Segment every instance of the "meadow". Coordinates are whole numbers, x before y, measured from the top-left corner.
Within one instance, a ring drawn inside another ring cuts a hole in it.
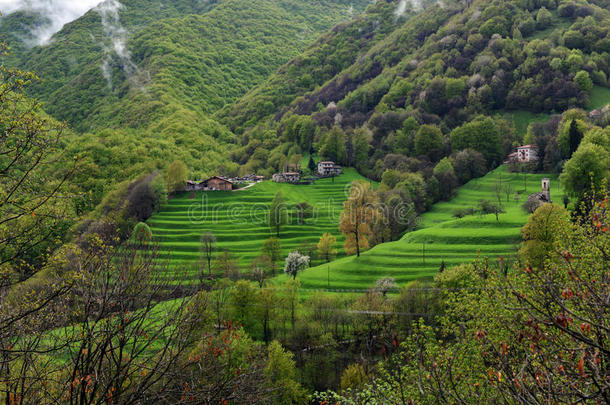
[[[283,256],[300,247],[316,245],[323,233],[329,232],[337,236],[337,249],[341,250],[344,239],[338,230],[339,218],[349,185],[355,180],[366,180],[353,169],[346,169],[342,175],[333,179],[320,179],[312,185],[281,184],[265,181],[243,190],[230,192],[222,191],[190,193],[182,193],[171,199],[165,207],[148,221],[154,236],[159,241],[161,257],[169,259],[172,271],[182,274],[183,282],[191,282],[197,279],[201,267],[200,236],[207,232],[212,232],[217,240],[217,253],[227,250],[242,269],[246,270],[253,259],[260,255],[263,242],[276,234],[268,226],[269,205],[278,191],[282,191],[288,210],[288,223],[281,228],[280,239]],[[306,219],[304,224],[300,224],[295,214],[294,205],[305,202],[314,207],[312,218]],[[279,263],[278,268],[284,267]]]
[[[263,243],[274,234],[267,224],[268,206],[278,190],[281,191],[289,207],[305,201],[315,207],[315,215],[301,225],[291,211],[289,224],[283,226],[280,237],[283,257],[295,249],[316,244],[323,233],[329,232],[337,236],[338,259],[326,265],[314,259],[313,266],[298,275],[304,289],[363,290],[373,285],[381,277],[394,277],[400,286],[414,280],[430,280],[439,270],[442,264],[450,266],[473,261],[479,257],[487,257],[494,261],[503,256],[507,262],[516,254],[520,240],[520,230],[529,215],[521,208],[529,195],[540,190],[543,174],[510,173],[504,165],[482,178],[473,180],[459,189],[452,201],[436,203],[431,210],[420,217],[417,230],[405,234],[401,240],[376,246],[359,257],[345,257],[342,247],[345,238],[338,232],[338,220],[347,189],[353,180],[363,179],[354,169],[347,169],[345,173],[337,178],[320,180],[313,185],[299,185],[281,184],[265,181],[243,191],[184,193],[172,199],[162,211],[149,220],[154,235],[160,243],[160,254],[170,260],[172,271],[186,283],[195,282],[204,263],[199,250],[201,234],[212,231],[218,241],[218,251],[228,251],[243,271],[248,271],[249,264],[260,254]],[[498,221],[493,214],[483,215],[477,213],[456,219],[453,215],[459,209],[476,209],[479,201],[484,199],[496,201],[498,197],[497,188],[505,212],[499,215]],[[552,197],[556,201],[561,201],[563,194],[556,177],[551,177]],[[273,283],[283,283],[288,277],[280,274]],[[279,273],[284,263],[278,263]]]
[[[449,201],[435,204],[431,210],[421,216],[418,229],[407,233],[398,241],[379,245],[364,253],[359,257],[352,256],[306,270],[299,275],[304,289],[361,290],[371,287],[381,277],[394,277],[399,286],[415,280],[430,280],[437,274],[443,263],[448,267],[473,261],[480,257],[496,261],[502,256],[507,264],[515,257],[520,241],[520,232],[528,217],[522,206],[530,194],[540,191],[542,178],[550,176],[538,174],[509,173],[506,167],[502,166],[484,177],[470,182],[459,189],[455,197]],[[500,214],[498,222],[494,214],[482,215],[477,213],[458,219],[453,216],[455,210],[477,208],[478,202],[484,199],[497,201],[496,187],[501,187],[502,205],[505,213]],[[561,202],[563,194],[556,176],[551,176],[551,197],[556,202]],[[278,281],[282,281],[286,276],[281,276]]]

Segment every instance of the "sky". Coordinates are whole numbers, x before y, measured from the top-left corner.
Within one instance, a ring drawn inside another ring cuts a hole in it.
[[[53,34],[57,32],[66,24],[82,16],[89,10],[99,4],[102,0],[0,0],[0,11],[4,16],[16,11],[31,11],[45,16],[51,21],[50,24],[38,28],[32,33],[35,43],[32,45],[41,45],[47,43]]]

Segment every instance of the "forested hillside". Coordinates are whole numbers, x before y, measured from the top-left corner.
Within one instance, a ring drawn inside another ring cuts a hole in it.
[[[184,0],[167,3],[133,0],[123,2],[107,1],[81,18],[69,24],[53,37],[51,45],[35,48],[21,56],[20,66],[36,72],[44,81],[34,89],[33,95],[45,102],[47,111],[60,119],[68,120],[76,129],[87,130],[110,126],[142,127],[179,108],[185,107],[199,114],[213,111],[226,102],[237,98],[262,80],[280,65],[296,55],[322,32],[363,9],[366,1],[347,2],[343,0],[304,2],[298,0],[239,2],[231,0],[205,2]]]
[[[68,24],[53,37],[50,44],[27,50],[17,41],[28,29],[23,11],[3,17],[2,30],[7,33],[13,49],[6,57],[5,64],[17,63],[23,69],[36,72],[40,79],[29,86],[29,94],[42,102],[44,110],[57,119],[66,121],[76,131],[64,142],[68,155],[78,157],[81,164],[78,182],[90,196],[88,207],[94,206],[119,182],[164,168],[173,160],[180,159],[186,163],[193,177],[204,177],[211,174],[237,172],[237,165],[231,161],[226,145],[234,142],[233,134],[224,126],[210,118],[210,114],[226,103],[237,98],[262,81],[282,64],[299,53],[320,34],[339,22],[350,19],[364,10],[368,0],[346,1],[257,0],[249,3],[234,0],[210,1],[181,0],[148,2],[139,0],[118,1],[112,0],[103,3],[80,18]],[[41,18],[30,14],[28,18]]]
[[[488,168],[498,165],[515,144],[522,141],[525,134],[516,132],[512,122],[501,118],[512,112],[561,113],[572,107],[589,108],[591,91],[608,87],[610,40],[610,12],[605,1],[544,0],[423,2],[424,10],[410,18],[409,11],[399,17],[397,1],[380,1],[359,19],[335,29],[235,104],[220,111],[217,116],[240,136],[243,147],[232,156],[249,171],[267,169],[293,154],[314,150],[343,164],[354,165],[373,178],[379,178],[387,168],[428,166],[455,151],[471,148],[484,155]],[[478,130],[489,135],[476,140]],[[607,96],[602,105],[610,101]]]

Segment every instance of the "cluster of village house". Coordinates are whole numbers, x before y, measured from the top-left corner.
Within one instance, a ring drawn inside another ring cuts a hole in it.
[[[206,180],[199,182],[187,180],[185,191],[229,191],[233,190],[235,184],[246,183],[255,183],[264,180],[264,176],[250,175],[242,177],[230,178],[218,176],[214,176]]]
[[[187,181],[185,191],[229,191],[233,190],[235,185],[246,183],[252,184],[264,180],[264,176],[252,175],[240,177],[230,178],[218,176],[214,176],[206,180],[198,182],[194,181]],[[323,161],[318,164],[317,176],[322,177],[332,177],[342,174],[342,167],[331,161]],[[287,171],[281,173],[273,174],[272,181],[280,183],[288,183],[297,184],[301,182],[301,171]]]
[[[342,167],[338,165],[331,161],[323,161],[318,163],[318,167],[317,174],[320,177],[332,177],[340,175],[342,172]],[[280,183],[289,183],[296,184],[301,181],[301,171],[286,171],[288,172],[277,173],[272,176],[272,181]]]

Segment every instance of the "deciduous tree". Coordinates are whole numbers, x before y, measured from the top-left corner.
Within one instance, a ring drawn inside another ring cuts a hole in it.
[[[334,247],[337,241],[336,237],[329,233],[324,233],[320,239],[317,245],[317,249],[318,257],[324,259],[327,263],[331,261],[333,257],[337,255],[337,251]]]
[[[371,226],[373,222],[379,219],[379,215],[378,198],[376,192],[372,188],[370,183],[356,181],[352,184],[348,199],[344,202],[340,220],[339,229],[346,237],[344,248],[348,255],[356,253],[359,258],[361,251],[369,248],[369,239],[371,235]]]

